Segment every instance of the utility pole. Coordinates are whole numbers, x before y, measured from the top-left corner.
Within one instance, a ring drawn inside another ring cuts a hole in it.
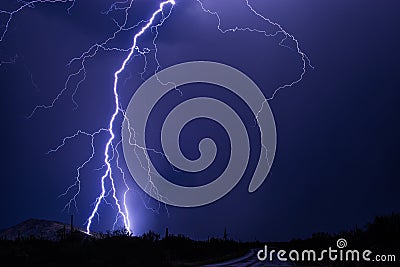
[[[73,223],[73,215],[71,215],[70,218],[70,230],[71,234],[70,232],[71,236],[74,230]]]
[[[224,229],[224,236],[223,236],[225,243],[227,240],[227,235],[226,226]]]

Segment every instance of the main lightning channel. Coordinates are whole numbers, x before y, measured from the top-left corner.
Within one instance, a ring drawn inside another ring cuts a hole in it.
[[[113,89],[115,104],[115,108],[114,112],[111,117],[108,130],[110,134],[110,138],[106,144],[104,156],[107,169],[105,173],[101,179],[101,193],[97,198],[92,212],[87,221],[86,233],[90,234],[90,230],[93,219],[97,213],[100,204],[104,198],[106,193],[105,184],[105,180],[108,176],[110,179],[113,191],[113,196],[118,207],[118,211],[121,215],[123,219],[126,230],[131,234],[130,222],[128,217],[122,210],[121,206],[117,197],[116,198],[116,193],[114,181],[112,177],[112,170],[111,165],[109,159],[109,151],[113,141],[115,137],[113,126],[115,120],[120,110],[119,107],[119,97],[117,88],[119,79],[119,75],[123,72],[127,64],[132,57],[137,46],[137,39],[150,28],[154,21],[157,15],[163,11],[164,6],[168,4],[175,5],[175,0],[168,0],[160,3],[159,7],[152,15],[145,26],[134,36],[132,45],[129,53],[123,62],[121,66],[114,74],[114,84]]]

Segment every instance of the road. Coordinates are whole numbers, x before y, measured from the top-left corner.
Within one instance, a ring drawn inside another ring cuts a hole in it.
[[[257,257],[257,251],[258,250],[254,249],[249,252],[249,253],[242,257],[219,263],[202,266],[205,267],[225,267],[229,266],[236,267],[260,267],[287,266],[295,266],[295,264],[291,262],[281,262],[276,259],[272,262],[268,261],[259,261]]]

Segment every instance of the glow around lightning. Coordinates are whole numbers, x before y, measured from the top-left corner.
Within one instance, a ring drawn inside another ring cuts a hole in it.
[[[127,205],[126,198],[129,188],[123,172],[118,162],[119,154],[117,149],[120,143],[116,138],[114,123],[116,118],[120,113],[125,116],[119,100],[118,87],[121,82],[119,77],[129,63],[137,56],[143,56],[145,63],[141,77],[146,72],[147,64],[147,55],[152,50],[148,48],[139,49],[138,41],[145,32],[152,30],[154,36],[152,44],[154,48],[154,59],[157,65],[155,72],[159,71],[161,67],[157,57],[157,43],[158,29],[169,16],[175,4],[174,0],[163,1],[148,20],[143,20],[132,26],[127,26],[128,18],[128,12],[132,7],[134,0],[127,0],[114,3],[104,14],[108,14],[116,10],[125,11],[125,17],[122,24],[114,20],[117,29],[111,35],[101,42],[96,43],[90,47],[79,56],[74,58],[66,65],[71,68],[78,66],[77,70],[68,76],[63,87],[50,104],[36,106],[27,118],[31,117],[39,110],[52,108],[60,99],[63,94],[70,88],[74,78],[79,80],[74,84],[71,99],[76,109],[78,105],[74,98],[77,91],[86,78],[86,64],[88,60],[96,56],[99,50],[121,52],[127,54],[119,68],[114,74],[113,93],[114,111],[109,120],[107,128],[102,128],[92,133],[82,130],[78,130],[72,135],[65,137],[60,145],[48,152],[53,154],[66,145],[68,141],[81,136],[91,140],[91,153],[88,159],[76,168],[75,182],[60,196],[66,196],[71,190],[76,189],[72,197],[63,208],[69,210],[73,204],[77,211],[77,198],[80,192],[81,179],[80,181],[81,170],[95,157],[94,139],[99,135],[107,135],[108,139],[104,147],[104,163],[100,170],[105,170],[101,178],[101,191],[93,204],[93,209],[86,222],[86,232],[90,233],[94,218],[99,215],[99,208],[102,203],[111,204],[105,199],[111,195],[118,211],[114,226],[121,217],[126,230],[131,234],[132,226],[129,216],[129,209]],[[272,94],[266,101],[272,100],[281,89],[292,87],[302,80],[308,67],[312,67],[306,54],[301,50],[298,40],[278,23],[272,21],[256,11],[248,0],[242,0],[247,8],[255,15],[276,28],[275,32],[268,32],[262,29],[247,27],[236,27],[224,29],[222,25],[221,18],[217,12],[210,10],[204,5],[203,0],[192,0],[197,2],[206,14],[214,16],[217,20],[217,29],[223,34],[233,33],[237,31],[241,31],[261,34],[267,37],[283,35],[279,45],[294,51],[302,59],[302,70],[297,78],[274,89]],[[13,11],[0,10],[0,15],[7,17],[0,31],[0,44],[7,35],[10,24],[16,15],[26,8],[34,8],[36,4],[49,3],[63,3],[68,5],[67,10],[69,14],[74,7],[76,0],[35,0],[31,1],[17,1],[22,4]],[[120,32],[134,30],[141,28],[133,37],[132,46],[125,48],[120,48],[109,46],[109,42],[113,40]],[[121,173],[125,188],[122,201],[118,199],[116,186],[114,182],[115,170],[111,165],[111,160],[116,160],[117,170]],[[0,62],[0,66],[15,63],[17,58],[9,58],[11,59]],[[145,151],[151,150],[156,153],[161,153],[147,147],[137,147]],[[111,189],[106,189],[105,183],[108,178],[111,184]],[[260,103],[260,109],[256,117],[262,112],[265,102]],[[171,6],[168,15],[163,14],[167,6]],[[290,40],[294,47],[285,44]],[[151,176],[149,171],[149,180],[151,183]],[[160,15],[161,19],[157,20]]]

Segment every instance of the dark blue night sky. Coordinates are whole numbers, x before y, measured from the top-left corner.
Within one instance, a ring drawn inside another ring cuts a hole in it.
[[[173,233],[182,233],[196,239],[222,235],[225,227],[230,237],[243,240],[284,240],[308,236],[315,232],[335,232],[364,225],[378,215],[386,215],[400,210],[399,148],[400,80],[399,2],[395,0],[381,1],[366,0],[338,1],[251,0],[250,2],[259,13],[280,24],[298,39],[301,48],[309,57],[314,68],[308,68],[303,80],[295,86],[281,90],[269,104],[275,117],[277,132],[277,149],[274,163],[266,180],[256,192],[248,193],[247,189],[258,158],[260,147],[255,141],[247,171],[237,186],[223,198],[212,204],[195,208],[165,207],[150,198],[129,178],[129,186],[133,188],[128,198],[135,235],[151,230],[162,232],[166,226]],[[68,15],[66,3],[40,3],[15,15],[0,46],[0,61],[13,63],[0,65],[1,106],[2,173],[0,181],[0,230],[30,218],[68,221],[70,214],[74,214],[78,225],[83,226],[100,191],[102,152],[107,135],[99,135],[94,144],[99,153],[81,172],[81,193],[77,199],[78,210],[62,211],[73,193],[59,197],[74,180],[76,168],[91,155],[90,138],[82,136],[68,142],[60,151],[47,155],[49,149],[57,147],[65,136],[73,135],[79,128],[90,133],[106,126],[113,109],[113,76],[127,52],[100,52],[86,62],[86,78],[73,96],[79,107],[70,99],[81,76],[72,78],[71,83],[52,109],[37,111],[32,118],[26,119],[36,105],[49,104],[63,87],[68,76],[79,69],[79,63],[65,66],[71,59],[80,55],[93,44],[107,38],[116,28],[114,20],[122,22],[123,11],[115,10],[108,14],[103,14],[114,1],[77,1]],[[159,30],[158,44],[158,59],[163,68],[187,61],[202,60],[221,62],[239,69],[255,81],[268,98],[277,87],[297,79],[302,72],[302,60],[295,51],[278,45],[283,36],[267,37],[257,33],[239,32],[222,34],[218,31],[216,18],[202,11],[196,0],[176,0],[172,14]],[[210,182],[224,168],[229,157],[229,142],[225,130],[216,123],[200,119],[187,125],[182,133],[183,153],[190,158],[198,157],[197,144],[204,137],[213,137],[220,152],[208,171],[192,180],[182,173],[170,179],[182,184],[197,185]],[[159,128],[168,111],[181,101],[194,96],[212,96],[228,103],[239,113],[250,130],[251,140],[260,138],[257,128],[251,129],[254,119],[242,102],[221,89],[209,84],[182,86],[183,96],[170,94],[152,114],[149,137],[151,146],[159,146]],[[219,13],[222,21],[221,28],[242,27],[256,27],[268,31],[277,31],[249,11],[243,0],[202,1],[206,7]],[[126,107],[131,97],[143,81],[139,72],[143,71],[144,61],[142,57],[135,57],[121,76],[121,104]],[[129,15],[131,25],[148,18],[160,2],[139,0],[135,3]],[[111,230],[116,210],[103,203],[100,210],[100,221],[94,220],[93,231]],[[119,35],[111,45],[129,49],[134,30]],[[161,157],[150,155],[164,174],[175,175]],[[139,46],[152,48],[153,35],[148,31],[139,42]],[[153,74],[156,66],[150,51],[147,70],[143,75],[144,80]],[[13,10],[22,4],[10,0],[0,4],[2,10]],[[2,32],[8,16],[0,14],[0,28]]]

